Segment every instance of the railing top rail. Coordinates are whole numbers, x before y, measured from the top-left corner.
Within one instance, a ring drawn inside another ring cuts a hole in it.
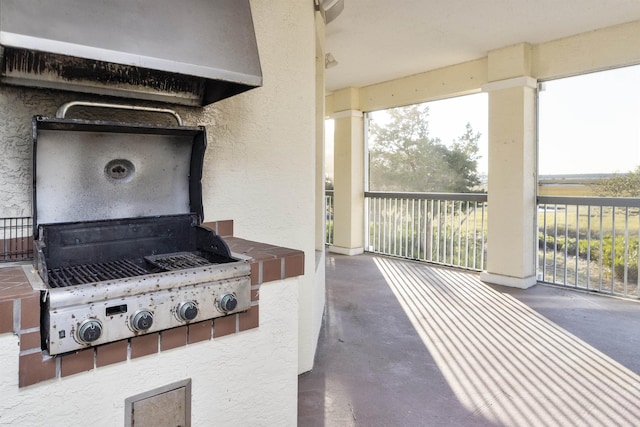
[[[433,192],[375,192],[365,192],[365,197],[372,198],[408,199],[433,200],[451,200],[464,201],[487,202],[487,193],[455,193]]]
[[[571,205],[590,206],[623,207],[640,207],[640,198],[607,197],[593,197],[571,196],[537,196],[537,204]]]

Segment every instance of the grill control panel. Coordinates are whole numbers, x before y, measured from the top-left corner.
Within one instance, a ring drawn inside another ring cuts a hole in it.
[[[80,349],[86,347],[129,338],[137,335],[155,332],[247,310],[251,304],[251,290],[250,276],[241,277],[195,284],[122,297],[96,301],[91,304],[73,305],[58,308],[50,312],[48,331],[49,341],[49,353],[53,355]]]

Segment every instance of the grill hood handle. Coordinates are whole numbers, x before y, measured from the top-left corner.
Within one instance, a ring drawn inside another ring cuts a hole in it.
[[[85,101],[71,101],[60,106],[56,113],[56,118],[64,118],[69,109],[77,106],[81,106],[101,108],[107,108],[138,111],[151,112],[162,114],[169,114],[173,116],[176,121],[178,126],[183,126],[183,122],[181,117],[176,111],[169,109],[150,107],[122,104],[115,104]]]

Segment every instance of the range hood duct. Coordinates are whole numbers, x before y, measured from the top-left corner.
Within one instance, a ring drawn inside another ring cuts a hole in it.
[[[262,85],[262,76],[249,0],[121,0],[99,1],[73,0],[0,0],[0,82],[7,84],[56,89],[196,106],[206,105]]]

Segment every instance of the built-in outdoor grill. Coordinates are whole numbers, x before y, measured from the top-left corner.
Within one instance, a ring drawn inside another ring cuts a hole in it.
[[[43,345],[52,355],[196,322],[247,310],[250,305],[250,268],[247,262],[232,256],[225,242],[212,231],[201,226],[203,215],[201,181],[206,139],[204,127],[162,126],[68,119],[63,112],[59,118],[34,117],[33,122],[34,156],[34,231],[35,243],[34,270],[28,272],[34,286],[43,292],[42,325]]]

